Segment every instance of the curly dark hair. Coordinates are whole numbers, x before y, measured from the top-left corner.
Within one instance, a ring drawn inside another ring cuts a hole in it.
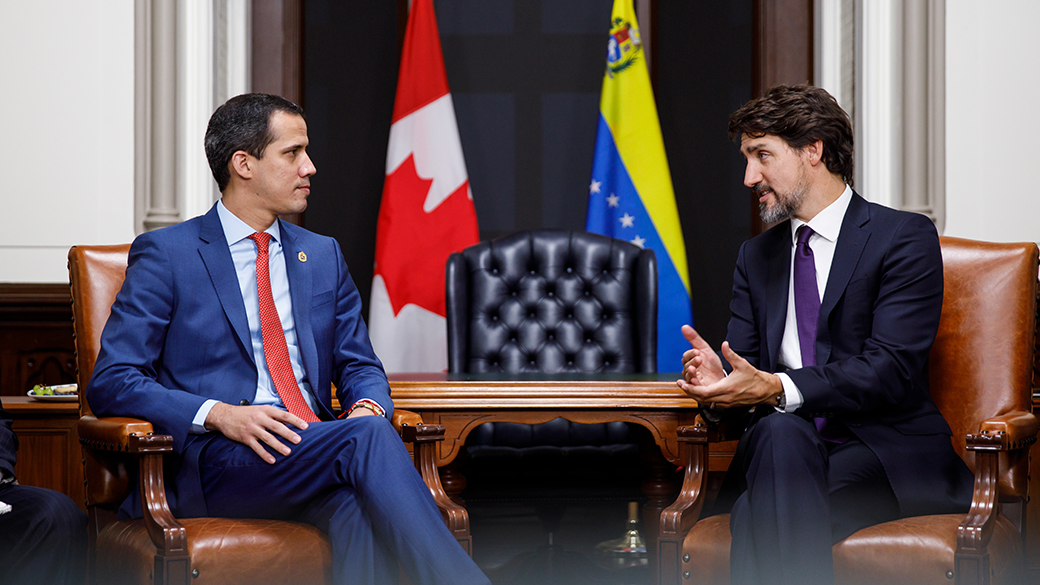
[[[265,149],[274,139],[270,131],[270,118],[275,111],[282,111],[304,117],[303,109],[296,104],[282,97],[260,93],[249,93],[231,98],[217,109],[210,118],[205,136],[205,152],[213,175],[221,192],[225,191],[230,179],[228,165],[234,153],[241,150],[246,152],[256,158],[262,158]]]
[[[738,142],[744,134],[756,138],[769,134],[781,137],[791,148],[800,149],[818,140],[823,142],[823,159],[828,170],[841,176],[848,185],[853,185],[854,157],[854,142],[851,122],[847,114],[839,105],[833,96],[823,89],[807,85],[778,85],[769,89],[764,96],[751,100],[731,115],[729,121],[729,137]]]

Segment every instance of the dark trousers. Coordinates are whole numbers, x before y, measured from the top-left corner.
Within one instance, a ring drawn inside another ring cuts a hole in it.
[[[87,517],[68,496],[52,490],[29,486],[10,485],[0,488],[0,500],[12,506],[12,511],[0,516],[0,583],[7,585],[50,584],[84,585],[86,572]]]
[[[821,440],[813,423],[794,415],[777,413],[761,418],[747,430],[737,450],[746,488],[734,502],[731,514],[731,583],[736,584],[833,584],[832,545],[862,528],[899,517],[899,507],[880,462],[871,450],[855,437],[840,445]]]
[[[315,423],[299,433],[302,440],[287,458],[275,453],[277,460],[272,466],[262,461],[248,446],[220,437],[211,442],[202,453],[200,471],[209,514],[215,516],[287,519],[307,522],[328,533],[334,557],[333,577],[337,584],[380,584],[397,582],[398,562],[415,585],[489,583],[447,528],[427,486],[420,477],[397,432],[385,418],[370,416]]]

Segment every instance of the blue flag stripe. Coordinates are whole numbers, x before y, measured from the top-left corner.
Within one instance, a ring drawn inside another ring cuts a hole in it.
[[[671,257],[668,253],[620,157],[609,127],[601,113],[598,127],[592,174],[592,181],[599,184],[599,190],[591,189],[589,197],[586,230],[642,245],[655,251],[659,271],[658,330],[657,363],[659,372],[680,371],[682,353],[690,347],[681,334],[680,325],[693,323],[690,298]]]

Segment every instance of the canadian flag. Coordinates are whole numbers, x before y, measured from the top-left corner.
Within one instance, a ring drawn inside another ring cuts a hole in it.
[[[431,0],[414,0],[407,24],[387,155],[386,174],[378,222],[374,274],[368,324],[373,345],[387,372],[440,371],[447,370],[447,351],[445,297],[445,265],[449,255],[479,241],[476,215],[471,194]]]

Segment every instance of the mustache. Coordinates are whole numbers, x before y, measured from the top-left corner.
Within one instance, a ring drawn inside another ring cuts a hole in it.
[[[752,194],[757,197],[761,196],[764,192],[768,191],[772,191],[771,187],[767,184],[763,183],[759,183],[751,188]]]

